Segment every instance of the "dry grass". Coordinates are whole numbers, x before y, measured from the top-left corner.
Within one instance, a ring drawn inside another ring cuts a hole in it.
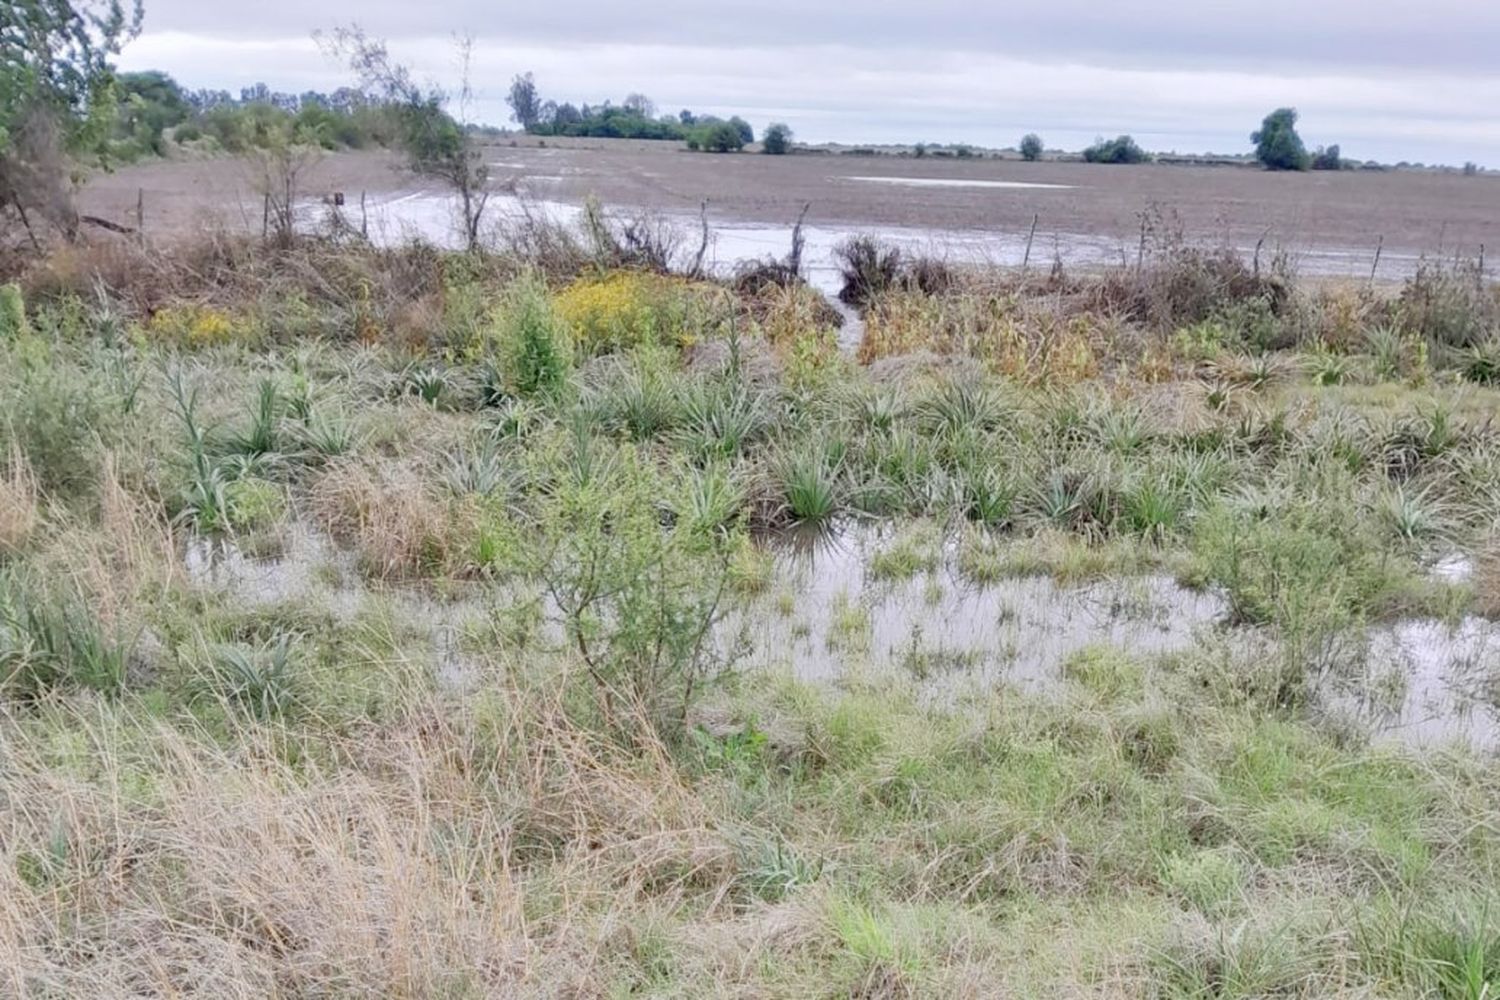
[[[442,564],[452,550],[455,528],[448,511],[419,471],[409,466],[382,460],[336,462],[313,484],[311,501],[314,516],[330,533],[355,545],[366,571],[382,580],[417,576]]]
[[[28,542],[41,520],[39,505],[40,500],[38,484],[24,453],[16,444],[12,449],[4,474],[0,478],[0,555],[13,555],[19,553]]]
[[[402,721],[330,741],[314,756],[295,759],[288,733],[247,723],[232,732],[232,752],[201,734],[152,722],[129,711],[82,706],[56,722],[79,734],[94,762],[90,780],[78,780],[10,721],[0,725],[0,758],[6,792],[0,850],[0,991],[10,995],[245,997],[335,995],[407,997],[598,995],[622,973],[612,950],[636,900],[648,892],[662,901],[687,892],[710,899],[727,892],[733,852],[659,748],[627,760],[562,719],[555,692],[509,690],[477,712],[429,702],[412,703]]]
[[[1473,576],[1476,610],[1487,617],[1500,619],[1500,538],[1492,538],[1476,557]]]

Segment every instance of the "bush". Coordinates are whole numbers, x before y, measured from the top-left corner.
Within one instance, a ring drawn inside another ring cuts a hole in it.
[[[497,338],[509,391],[523,397],[553,393],[562,388],[571,369],[571,344],[566,325],[553,309],[551,298],[539,279],[529,277],[521,279],[513,286],[499,323]]]
[[[1025,161],[1033,162],[1040,159],[1044,150],[1042,138],[1033,132],[1023,137],[1020,143],[1019,150],[1022,157]]]
[[[10,340],[20,338],[29,331],[23,296],[18,286],[14,284],[0,285],[0,340]]]
[[[718,153],[736,152],[742,149],[745,143],[741,130],[729,122],[716,122],[695,131],[689,138],[689,148]]]
[[[1091,163],[1134,164],[1148,161],[1151,157],[1136,142],[1131,135],[1123,135],[1111,140],[1101,139],[1083,151],[1084,160]]]
[[[629,743],[640,742],[642,734],[674,739],[684,734],[688,709],[716,654],[706,636],[717,617],[728,574],[720,534],[697,532],[691,518],[664,528],[656,502],[663,484],[633,448],[617,449],[579,424],[547,475],[552,501],[540,528],[542,563],[538,570],[553,600],[565,640],[581,657],[600,719],[607,731]]]
[[[1272,170],[1307,170],[1310,164],[1310,159],[1304,144],[1295,127],[1299,114],[1294,108],[1280,108],[1266,116],[1259,130],[1251,134],[1251,142],[1257,146],[1255,156],[1263,165]]]
[[[1328,147],[1319,147],[1313,155],[1311,162],[1311,169],[1319,171],[1333,171],[1342,170],[1343,162],[1339,145],[1335,144]]]
[[[792,131],[789,126],[782,123],[774,123],[767,128],[763,138],[763,152],[772,155],[783,155],[789,152],[792,144]]]
[[[570,285],[556,297],[556,312],[569,326],[579,348],[585,355],[605,353],[651,343],[687,347],[696,339],[695,298],[691,286],[678,279],[634,271],[614,271],[602,277],[586,277]]]

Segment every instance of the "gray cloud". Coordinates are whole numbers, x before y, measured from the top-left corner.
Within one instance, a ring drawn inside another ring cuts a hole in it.
[[[504,121],[503,92],[512,72],[534,70],[546,96],[583,102],[647,91],[661,107],[743,112],[759,123],[783,118],[808,140],[1014,142],[1021,130],[1040,129],[1054,144],[1077,147],[1099,134],[1131,131],[1157,149],[1240,151],[1261,114],[1283,103],[1300,107],[1309,143],[1341,143],[1347,156],[1500,164],[1500,4],[1470,0],[1432,0],[1426,3],[1267,0],[1258,4],[1165,3],[1160,0],[1023,0],[985,11],[954,0],[820,4],[782,0],[713,4],[666,0],[626,8],[593,0],[561,0],[510,9],[464,0],[435,7],[394,2],[210,4],[188,0],[147,0],[147,33],[124,53],[126,66],[165,68],[191,86],[235,87],[262,80],[282,89],[333,88],[348,80],[309,40],[310,31],[357,19],[424,75],[452,82],[452,32],[475,34],[480,117]]]
[[[151,31],[177,30],[244,37],[282,37],[356,18],[373,31],[399,38],[463,31],[501,43],[591,43],[711,46],[841,45],[892,49],[894,55],[931,50],[1001,54],[1049,62],[1082,58],[1094,64],[1130,67],[1279,66],[1377,68],[1494,74],[1500,49],[1500,4],[1479,0],[1269,0],[1227,3],[1157,0],[1022,0],[988,5],[967,0],[867,0],[813,3],[802,0],[662,0],[629,6],[597,0],[510,4],[463,0],[437,6],[385,0],[357,3],[300,3],[290,0],[228,5],[191,0],[149,0],[147,24]]]

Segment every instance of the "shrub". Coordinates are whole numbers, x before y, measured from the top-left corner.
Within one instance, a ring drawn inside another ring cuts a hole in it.
[[[689,148],[718,153],[736,152],[741,150],[746,142],[740,129],[731,123],[722,121],[713,123],[697,130],[689,138]]]
[[[556,298],[556,312],[569,326],[579,350],[587,354],[598,354],[627,349],[646,344],[662,344],[680,347],[690,346],[698,335],[694,318],[696,303],[690,286],[679,280],[637,271],[615,271],[602,276],[584,277],[564,289]]]
[[[1150,155],[1144,151],[1130,135],[1122,135],[1112,140],[1100,139],[1083,151],[1084,160],[1091,163],[1124,164],[1137,164],[1150,160]]]
[[[1266,116],[1260,129],[1251,134],[1250,141],[1256,145],[1256,158],[1267,168],[1273,170],[1307,170],[1311,162],[1303,141],[1295,128],[1299,113],[1294,108],[1280,108]]]
[[[558,392],[565,383],[572,364],[570,339],[566,323],[557,315],[545,286],[536,277],[524,277],[512,286],[500,315],[496,336],[509,388],[514,394],[524,397]]]
[[[240,329],[230,315],[220,310],[200,305],[173,305],[157,311],[146,324],[146,333],[150,339],[193,348],[209,347],[230,342]]]
[[[768,127],[763,137],[762,151],[766,154],[775,155],[783,155],[789,152],[791,148],[793,135],[790,127],[782,123],[774,123]]]
[[[1312,156],[1311,161],[1311,169],[1318,171],[1337,171],[1342,169],[1343,162],[1339,145],[1335,144],[1325,148],[1320,146]]]
[[[20,288],[14,284],[0,285],[0,340],[13,340],[23,336],[29,332],[24,300]]]
[[[1024,160],[1032,162],[1039,160],[1043,154],[1044,146],[1041,137],[1034,132],[1023,137],[1019,146],[1019,152]]]
[[[609,732],[632,744],[653,736],[676,740],[685,733],[687,712],[715,654],[708,637],[727,583],[727,562],[722,533],[701,530],[705,526],[686,517],[670,528],[662,525],[656,499],[664,487],[650,466],[631,448],[616,450],[580,425],[548,472],[550,500],[540,528],[539,573],[552,599],[566,640],[582,662],[601,722]]]

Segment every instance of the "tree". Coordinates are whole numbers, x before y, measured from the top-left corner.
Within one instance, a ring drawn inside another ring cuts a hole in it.
[[[116,102],[111,58],[138,32],[142,13],[140,0],[10,0],[0,7],[0,206],[14,209],[36,244],[27,208],[36,210],[71,238],[78,229],[67,157],[82,154],[103,155]]]
[[[463,236],[470,251],[478,247],[481,220],[488,201],[488,168],[464,119],[472,94],[469,71],[472,39],[459,40],[462,81],[457,101],[460,118],[449,113],[450,95],[441,89],[418,87],[407,68],[391,60],[385,42],[369,38],[359,27],[336,28],[331,36],[317,36],[326,52],[345,59],[358,78],[361,88],[392,107],[401,122],[400,140],[414,172],[434,178],[448,185],[459,198]]]
[[[148,150],[158,155],[163,153],[163,131],[187,120],[190,110],[181,89],[172,77],[160,71],[120,74],[117,83],[120,105],[115,130],[139,151]]]
[[[1256,145],[1256,157],[1268,170],[1306,170],[1311,163],[1304,144],[1295,127],[1299,116],[1294,108],[1285,107],[1276,110],[1266,116],[1259,130],[1251,134],[1250,141]]]
[[[736,129],[739,135],[741,148],[744,145],[753,143],[755,140],[755,136],[752,126],[742,118],[738,116],[734,116],[729,119],[728,123]]]
[[[1321,171],[1334,171],[1341,170],[1343,166],[1340,147],[1337,143],[1326,148],[1320,146],[1313,155],[1311,161],[1311,169]]]
[[[543,118],[542,105],[532,73],[528,72],[514,77],[506,100],[512,110],[512,119],[528,131],[533,130]]]
[[[689,148],[721,153],[740,151],[745,144],[742,133],[732,122],[718,121],[699,127],[688,138]]]
[[[1086,161],[1092,163],[1123,164],[1135,164],[1147,161],[1151,158],[1130,135],[1123,135],[1111,140],[1100,139],[1083,151],[1083,156]]]
[[[655,118],[655,104],[643,94],[633,93],[626,97],[621,106],[623,110],[629,114],[642,118]]]
[[[1033,162],[1039,160],[1044,150],[1043,141],[1039,135],[1032,133],[1024,136],[1020,143],[1019,150],[1024,160]]]
[[[793,134],[789,126],[783,123],[773,123],[767,129],[763,137],[763,152],[772,155],[783,155],[790,151]]]

